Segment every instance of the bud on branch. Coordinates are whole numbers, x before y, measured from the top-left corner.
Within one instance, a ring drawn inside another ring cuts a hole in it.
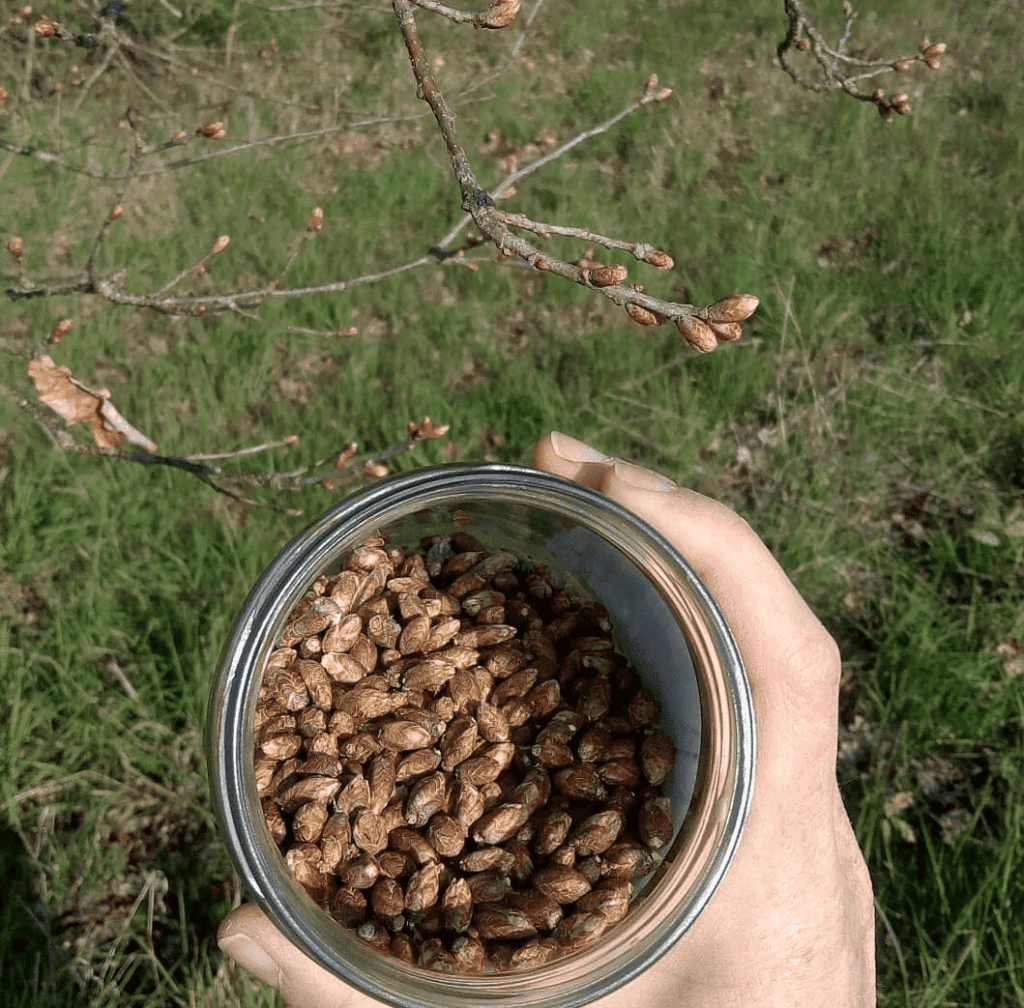
[[[489,7],[481,15],[479,26],[490,29],[500,29],[506,27],[516,19],[521,5],[520,0],[493,0]]]
[[[222,138],[226,135],[226,131],[222,122],[218,121],[214,121],[204,125],[196,130],[196,134],[211,139],[218,139]]]

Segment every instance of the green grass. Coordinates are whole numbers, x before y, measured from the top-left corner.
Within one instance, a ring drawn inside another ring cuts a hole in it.
[[[223,316],[180,320],[76,297],[4,303],[3,340],[28,347],[66,316],[76,327],[51,354],[90,387],[108,387],[119,410],[170,454],[230,450],[298,433],[300,444],[248,462],[284,471],[329,455],[352,439],[369,451],[402,439],[406,421],[426,413],[452,426],[448,437],[393,459],[395,470],[459,458],[527,462],[535,438],[553,426],[662,471],[737,508],[763,536],[843,648],[839,777],[886,923],[879,927],[879,1002],[886,1008],[1019,1005],[1024,1000],[1022,846],[1024,692],[1017,641],[1024,641],[1024,392],[1021,204],[1024,134],[1013,13],[995,2],[863,8],[857,38],[888,53],[912,52],[925,33],[950,45],[945,69],[903,77],[915,114],[886,126],[868,105],[802,93],[770,61],[784,28],[780,3],[544,6],[515,68],[460,99],[479,73],[503,64],[511,38],[423,20],[426,44],[446,56],[439,80],[458,108],[460,131],[485,186],[502,179],[501,159],[550,129],[561,142],[620,109],[652,70],[677,92],[520,183],[509,209],[666,248],[678,265],[665,275],[612,253],[651,294],[703,304],[738,290],[763,299],[744,339],[703,357],[688,351],[673,328],[640,329],[580,288],[505,265],[433,266],[342,294],[267,302],[262,326]],[[200,742],[209,680],[233,618],[254,579],[287,540],[339,493],[253,494],[305,517],[242,507],[175,470],[54,454],[41,430],[4,403],[0,410],[0,740],[0,856],[6,881],[0,909],[0,979],[9,1005],[259,1005],[270,998],[225,967],[213,943],[217,922],[241,895],[211,821]],[[380,270],[423,255],[462,215],[440,141],[423,117],[227,158],[134,184],[99,261],[103,270],[130,266],[127,290],[151,290],[202,256],[219,233],[233,239],[206,279],[187,278],[181,290],[228,289],[276,274],[315,204],[325,207],[325,231],[306,246],[283,282],[296,286]],[[2,135],[120,168],[131,140],[117,125],[129,101],[142,111],[147,142],[222,117],[232,139],[324,125],[331,112],[419,114],[404,56],[385,12],[283,13],[212,2],[190,6],[176,58],[203,73],[142,75],[164,108],[108,71],[74,117],[75,91],[17,102]],[[24,236],[29,274],[40,278],[82,262],[117,189],[19,157],[5,167],[2,230]],[[85,53],[41,42],[34,59],[59,83]],[[16,29],[0,36],[9,72],[0,82],[17,97],[25,63]],[[254,99],[205,81],[224,67],[224,33],[237,17],[231,79]],[[3,357],[0,381],[28,394],[23,358]],[[359,329],[353,339],[289,334],[281,325]],[[580,245],[552,238],[551,249],[576,258]],[[59,3],[52,13],[71,22],[78,8]],[[482,150],[491,129],[502,131],[496,150]]]

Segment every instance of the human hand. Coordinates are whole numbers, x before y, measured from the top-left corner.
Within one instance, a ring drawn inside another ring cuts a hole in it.
[[[840,796],[835,776],[840,660],[836,645],[749,525],[724,505],[682,488],[655,473],[605,456],[564,434],[543,436],[533,452],[536,467],[602,492],[655,527],[679,549],[716,598],[737,641],[750,678],[757,724],[757,762],[753,800],[741,842],[717,892],[689,932],[661,960],[623,988],[593,1003],[594,1008],[668,1008],[672,1006],[767,1008],[869,1008],[875,1004],[873,907],[870,878]],[[325,971],[289,944],[254,905],[243,905],[224,920],[219,935],[222,950],[259,979],[276,987],[291,1008],[378,1008],[379,1003]]]

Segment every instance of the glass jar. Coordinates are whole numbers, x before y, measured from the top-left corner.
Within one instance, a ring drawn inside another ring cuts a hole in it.
[[[401,1008],[480,1008],[570,1008],[609,994],[650,966],[687,932],[715,892],[734,854],[749,807],[753,785],[755,738],[750,690],[736,644],[714,599],[677,550],[645,522],[600,494],[553,475],[516,465],[452,465],[428,468],[384,480],[335,505],[284,548],[260,578],[244,604],[224,652],[213,687],[207,743],[213,799],[224,838],[249,895],[293,944],[322,966],[369,995]],[[512,972],[465,976],[422,970],[371,948],[315,904],[292,878],[265,826],[254,776],[254,713],[264,664],[297,602],[322,572],[335,572],[365,538],[381,534],[395,544],[415,546],[423,536],[452,534],[464,527],[490,549],[506,549],[548,564],[584,597],[606,605],[621,649],[662,704],[662,726],[677,746],[677,763],[666,784],[674,810],[674,836],[659,867],[637,890],[629,915],[587,948],[546,965]]]

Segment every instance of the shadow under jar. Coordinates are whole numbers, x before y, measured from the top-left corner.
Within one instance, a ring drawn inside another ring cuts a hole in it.
[[[207,744],[213,800],[225,841],[248,893],[284,935],[313,960],[367,994],[402,1008],[480,1008],[570,1008],[609,994],[649,967],[687,932],[715,892],[735,852],[752,797],[755,739],[750,691],[736,644],[714,599],[675,548],[646,523],[601,495],[553,475],[513,465],[455,465],[432,467],[387,479],[334,506],[282,550],[253,588],[232,631],[213,683]],[[490,550],[506,550],[551,567],[556,578],[585,601],[600,601],[607,609],[618,649],[661,703],[661,727],[676,745],[676,763],[664,785],[673,810],[673,838],[661,848],[662,859],[651,875],[636,884],[628,915],[583,949],[541,966],[475,975],[434,972],[378,951],[329,916],[293,878],[265,825],[254,773],[254,715],[264,668],[298,602],[321,574],[337,572],[357,547],[375,535],[412,550],[427,536],[449,537],[460,531],[472,534]]]

